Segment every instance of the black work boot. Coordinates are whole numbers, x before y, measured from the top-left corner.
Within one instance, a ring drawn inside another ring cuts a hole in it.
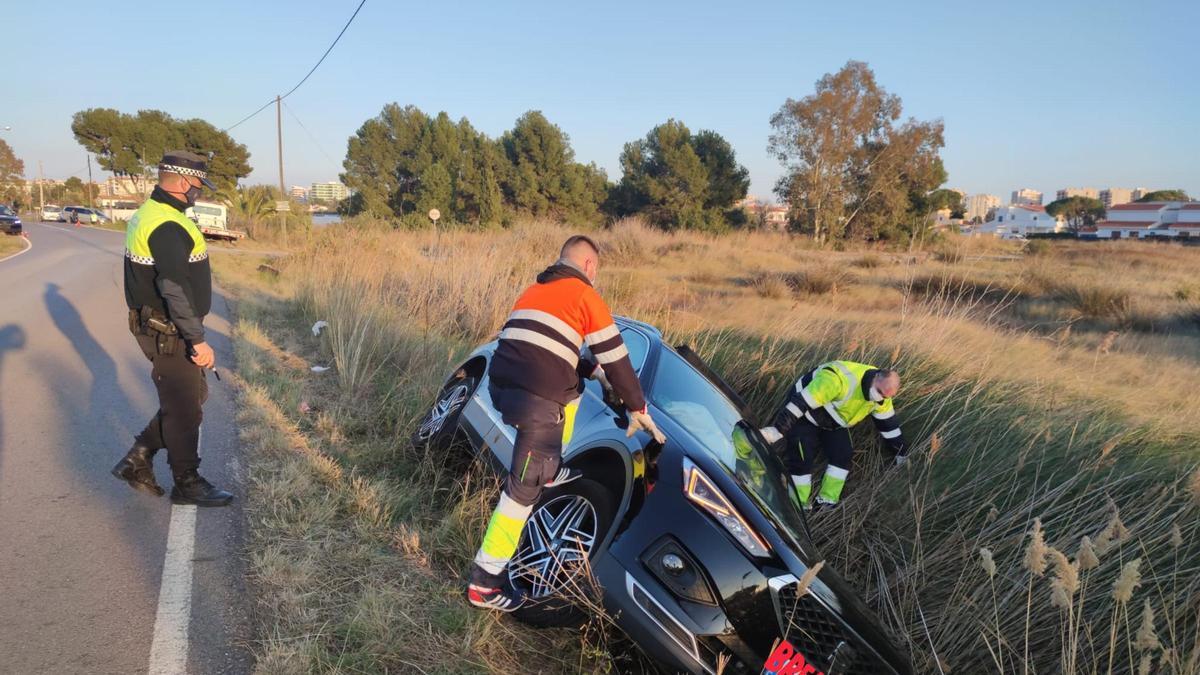
[[[163,488],[157,483],[152,466],[153,457],[156,451],[150,448],[135,444],[129,451],[114,467],[111,472],[115,477],[128,483],[133,488],[157,496],[162,496],[164,492]]]
[[[202,507],[219,507],[228,505],[233,499],[233,494],[215,487],[194,470],[175,478],[175,483],[171,493],[171,501],[176,504],[187,505],[194,505]]]

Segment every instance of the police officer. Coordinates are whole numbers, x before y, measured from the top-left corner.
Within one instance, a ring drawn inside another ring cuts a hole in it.
[[[211,276],[205,239],[194,222],[185,215],[185,210],[194,205],[203,188],[215,189],[207,177],[207,158],[184,150],[165,153],[158,167],[160,180],[149,198],[134,214],[127,225],[124,273],[130,328],[147,359],[152,363],[152,377],[158,393],[159,410],[136,438],[131,449],[111,472],[137,489],[160,497],[164,492],[155,479],[151,462],[159,449],[166,447],[174,482],[170,497],[173,503],[223,507],[232,501],[233,494],[215,487],[198,474],[198,446],[203,404],[208,396],[205,370],[215,368],[215,355],[205,338],[203,321],[211,306]]]
[[[786,439],[785,458],[798,503],[808,510],[812,486],[812,467],[818,451],[823,451],[828,462],[816,500],[818,507],[837,506],[850,470],[853,450],[848,429],[870,415],[878,432],[894,454],[897,466],[907,459],[907,445],[896,417],[892,399],[899,392],[900,378],[896,371],[844,360],[826,363],[805,374],[797,381],[775,417],[772,426],[760,430],[770,444]]]

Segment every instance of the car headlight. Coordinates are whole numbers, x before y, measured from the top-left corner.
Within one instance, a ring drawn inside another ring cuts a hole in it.
[[[748,553],[758,557],[769,557],[769,550],[767,545],[738,512],[727,498],[693,462],[684,457],[683,462],[683,490],[688,499],[718,521],[734,539],[738,541]]]

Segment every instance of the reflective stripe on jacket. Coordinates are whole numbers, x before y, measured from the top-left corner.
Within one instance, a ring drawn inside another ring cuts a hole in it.
[[[626,346],[606,304],[582,273],[568,265],[556,264],[540,274],[536,283],[525,290],[517,300],[499,335],[499,343],[489,369],[490,377],[502,385],[515,386],[539,396],[565,405],[577,397],[581,388],[580,377],[590,374],[592,365],[580,359],[580,350],[586,344],[616,392],[631,410],[645,409],[644,394],[631,364]]]

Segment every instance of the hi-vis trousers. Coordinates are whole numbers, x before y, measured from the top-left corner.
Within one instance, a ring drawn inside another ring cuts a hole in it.
[[[490,574],[500,574],[515,553],[524,526],[546,483],[556,476],[564,449],[572,436],[578,399],[565,406],[515,387],[503,387],[492,384],[489,388],[490,395],[505,424],[513,426],[517,432],[509,473],[498,504],[491,518],[475,560],[478,566]]]

